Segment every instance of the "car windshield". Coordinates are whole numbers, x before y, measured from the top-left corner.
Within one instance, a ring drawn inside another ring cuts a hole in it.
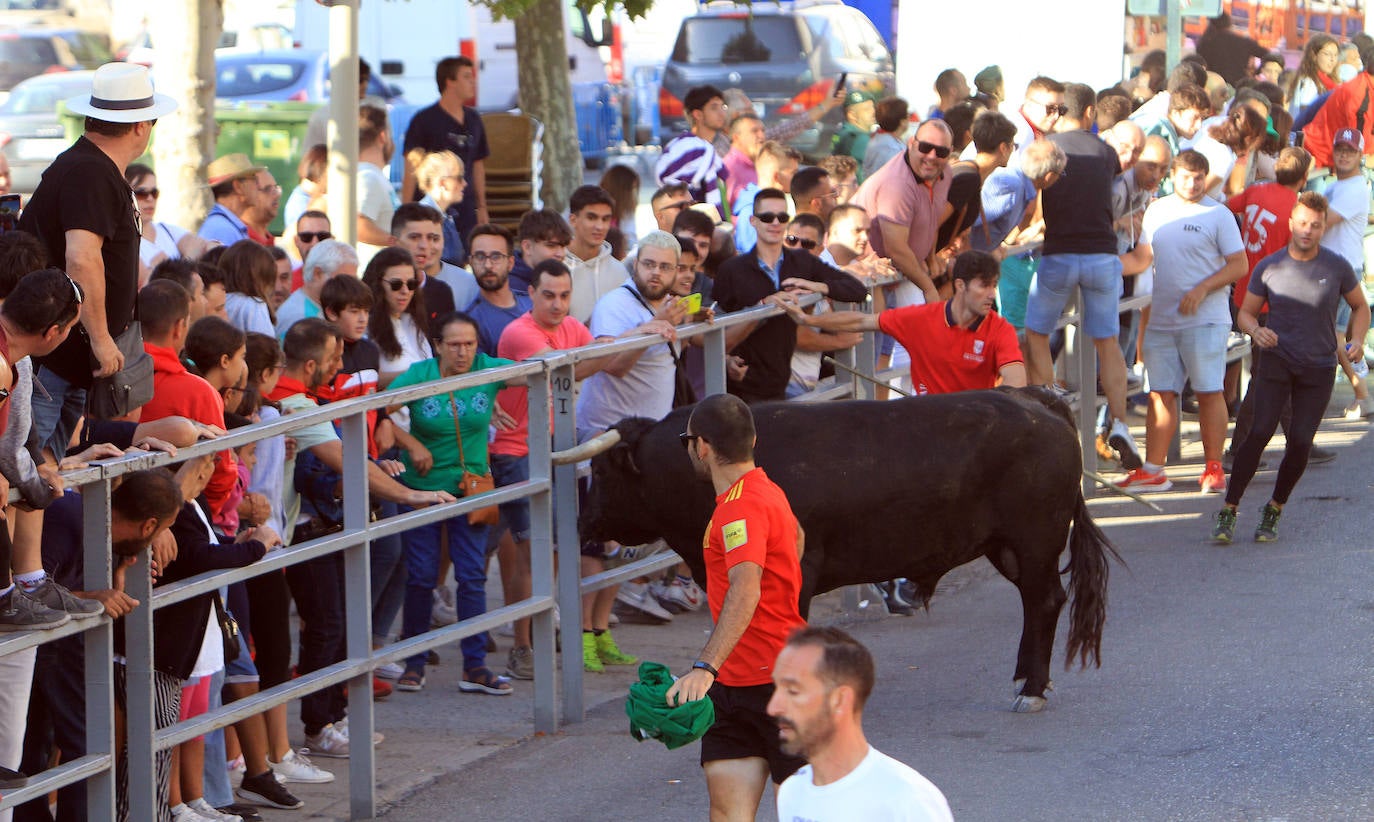
[[[90,78],[84,78],[80,80],[62,82],[45,80],[41,82],[27,82],[16,86],[0,108],[0,114],[17,115],[52,113],[56,111],[58,102],[67,99],[90,89]]]
[[[733,64],[770,62],[775,60],[792,61],[802,57],[802,46],[794,18],[783,16],[756,16],[751,17],[701,17],[685,20],[672,56],[675,62],[696,64],[711,63]]]
[[[217,65],[216,95],[222,97],[241,97],[263,94],[289,88],[299,80],[306,68],[305,63],[292,61],[236,62]]]

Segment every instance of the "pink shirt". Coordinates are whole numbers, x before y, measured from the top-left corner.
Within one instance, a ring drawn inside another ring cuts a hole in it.
[[[738,194],[749,184],[758,182],[755,164],[742,152],[732,147],[723,159],[724,166],[728,169],[729,175],[726,179],[727,195],[729,201],[732,206]]]
[[[506,325],[498,343],[497,356],[516,361],[524,360],[547,349],[565,350],[592,344],[593,338],[587,326],[569,315],[553,330],[546,329],[536,323],[531,313],[526,313]],[[519,457],[528,455],[528,389],[523,386],[504,388],[497,396],[497,404],[518,422],[513,430],[498,430],[490,448],[490,453]]]
[[[881,223],[886,222],[908,228],[908,245],[918,259],[924,260],[932,253],[938,230],[941,212],[946,204],[952,175],[945,173],[932,187],[919,182],[905,155],[884,165],[865,180],[852,202],[864,208],[870,216],[869,243],[879,258],[892,256],[885,247],[881,231]]]

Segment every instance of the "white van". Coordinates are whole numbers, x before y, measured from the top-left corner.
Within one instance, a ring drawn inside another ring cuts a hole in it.
[[[398,86],[409,103],[428,103],[438,98],[433,72],[439,60],[449,56],[464,55],[478,61],[474,8],[466,3],[449,0],[408,0],[402,3],[362,2],[358,12],[359,53],[370,65],[374,74],[385,83]],[[296,0],[295,41],[303,48],[328,50],[329,46],[329,9],[314,0]]]
[[[486,4],[474,4],[472,8],[476,28],[478,79],[478,110],[507,110],[518,105],[518,74],[514,24],[508,19],[495,20]],[[595,24],[570,0],[565,3],[565,29],[571,84],[606,82],[612,33],[600,6],[595,11]]]

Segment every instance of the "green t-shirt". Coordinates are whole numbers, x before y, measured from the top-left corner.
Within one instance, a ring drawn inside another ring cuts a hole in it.
[[[421,476],[411,463],[409,453],[402,450],[402,461],[407,470],[401,477],[406,485],[417,490],[459,492],[462,469],[459,465],[459,449],[455,436],[454,407],[458,413],[462,435],[462,449],[467,471],[483,475],[488,469],[488,434],[497,393],[504,385],[498,382],[408,402],[411,421],[410,433],[432,453],[433,465],[427,475]],[[438,358],[431,358],[413,364],[389,385],[391,389],[437,381],[440,377]],[[471,371],[476,371],[513,364],[512,360],[497,358],[478,352]]]

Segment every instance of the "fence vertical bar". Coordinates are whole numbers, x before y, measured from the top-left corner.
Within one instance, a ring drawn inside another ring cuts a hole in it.
[[[346,645],[347,655],[352,660],[371,656],[371,628],[369,546],[366,531],[369,515],[366,413],[356,412],[340,421],[344,458],[343,472],[344,528],[346,533],[358,535],[358,543],[343,549]],[[349,737],[360,744],[349,746],[350,814],[352,819],[370,819],[376,816],[375,785],[375,752],[372,744],[374,721],[370,671],[366,670],[349,679]]]
[[[84,633],[86,751],[88,755],[110,754],[111,768],[88,779],[86,783],[87,817],[91,819],[114,818],[115,808],[113,671],[111,660],[113,656],[113,625],[103,624]],[[83,586],[86,591],[111,589],[112,567],[108,538],[110,519],[110,481],[101,481],[85,486],[82,490],[84,561]]]
[[[553,466],[553,503],[556,532],[560,547],[558,554],[559,570],[557,586],[560,611],[568,620],[569,631],[563,635],[563,717],[565,723],[579,723],[584,720],[583,668],[581,661],[581,560],[577,526],[576,465]],[[550,383],[553,417],[553,448],[558,451],[573,447],[577,441],[575,426],[575,381],[573,364],[569,362],[552,368]],[[537,430],[542,417],[531,417],[531,436]]]
[[[1080,288],[1076,295],[1078,321],[1075,328],[1076,356],[1076,375],[1080,398],[1077,414],[1083,469],[1093,472],[1097,471],[1096,441],[1097,421],[1097,363],[1095,342],[1086,333],[1085,301]],[[1085,497],[1090,498],[1096,493],[1096,483],[1084,473],[1079,480]]]
[[[135,820],[150,820],[158,818],[159,787],[156,770],[156,689],[153,654],[153,620],[150,552],[143,551],[125,573],[125,591],[141,604],[124,618],[126,673],[125,688],[128,818]],[[108,551],[109,533],[107,520],[100,535]]]
[[[534,719],[536,732],[551,733],[557,729],[555,631],[552,609],[537,613],[532,619],[532,632],[534,663]],[[530,557],[533,595],[547,597],[554,596],[553,550],[554,538],[554,512],[553,497],[555,490],[539,492],[529,499],[531,520]],[[529,437],[530,447],[528,457],[531,478],[548,480],[553,488],[550,438],[541,434]],[[528,398],[529,420],[544,420],[550,401],[550,372],[529,380]]]
[[[877,345],[878,334],[865,332],[857,346],[853,349],[855,360],[853,367],[859,372],[871,378],[876,373]],[[876,398],[876,387],[871,379],[863,379],[852,375],[855,399],[871,400]],[[864,313],[873,314],[874,304],[871,290],[870,295],[864,302],[857,304],[856,308]]]
[[[705,387],[707,395],[725,394],[726,390],[726,374],[725,361],[727,353],[725,346],[725,329],[714,329],[706,333],[703,338],[704,345]]]

